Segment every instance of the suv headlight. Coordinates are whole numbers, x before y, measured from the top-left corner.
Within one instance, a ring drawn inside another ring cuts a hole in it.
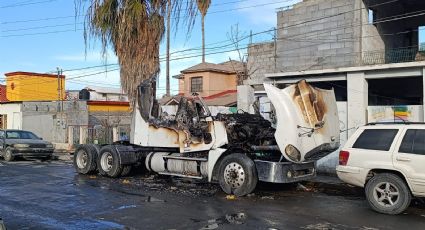
[[[13,146],[16,148],[27,148],[31,145],[27,144],[14,144]]]
[[[285,151],[285,152],[292,161],[299,162],[301,159],[301,155],[298,149],[292,145],[290,144],[286,146]]]
[[[46,144],[46,148],[53,148],[53,144]]]

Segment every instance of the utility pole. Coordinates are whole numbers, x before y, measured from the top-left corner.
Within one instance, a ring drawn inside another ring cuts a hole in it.
[[[167,22],[167,32],[166,37],[167,35],[166,48],[166,96],[171,96],[170,91],[170,33],[171,27],[170,29],[171,22],[170,24],[171,16],[171,11],[172,7],[171,4],[171,0],[168,0]]]
[[[63,99],[65,94],[64,89],[64,84],[63,86],[64,80],[63,82],[61,78],[63,75],[63,69],[61,69],[60,72],[60,90],[61,94],[60,92],[61,108],[61,112],[65,111],[64,110],[64,106],[63,102],[64,104]]]
[[[57,67],[57,82],[58,98],[58,111],[62,110],[61,109],[60,103],[61,97],[61,82],[60,84],[61,80],[60,79],[61,71],[59,67]]]

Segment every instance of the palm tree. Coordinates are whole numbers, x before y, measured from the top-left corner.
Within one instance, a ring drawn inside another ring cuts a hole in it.
[[[75,0],[77,8],[82,8],[83,4],[88,4],[87,9],[85,23],[85,31],[84,35],[86,43],[91,38],[100,40],[102,45],[102,51],[105,58],[107,51],[111,46],[117,57],[120,67],[120,72],[121,84],[128,95],[130,100],[134,103],[136,97],[137,87],[143,80],[156,77],[158,76],[160,70],[159,47],[163,37],[165,28],[164,23],[165,16],[167,13],[167,7],[171,4],[175,18],[183,17],[189,30],[192,28],[196,14],[196,4],[194,0],[181,1],[177,0]],[[175,20],[176,26],[180,20]]]
[[[198,9],[201,14],[201,18],[202,34],[202,63],[206,62],[205,61],[205,28],[204,23],[206,14],[211,3],[211,0],[197,0],[197,5]]]

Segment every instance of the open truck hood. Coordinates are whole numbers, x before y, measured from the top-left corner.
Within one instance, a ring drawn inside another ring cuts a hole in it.
[[[276,122],[276,127],[275,138],[279,148],[286,159],[293,162],[315,161],[338,149],[339,145],[339,122],[338,113],[335,96],[333,90],[325,90],[316,88],[310,85],[304,80],[299,82],[284,89],[279,89],[270,84],[264,84],[265,90],[275,110]]]

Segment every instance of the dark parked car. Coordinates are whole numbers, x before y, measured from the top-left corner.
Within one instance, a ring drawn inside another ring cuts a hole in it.
[[[7,161],[11,161],[15,159],[15,157],[41,158],[46,159],[50,159],[52,156],[54,150],[53,145],[49,142],[43,140],[33,133],[28,131],[18,130],[0,130],[0,155]]]

